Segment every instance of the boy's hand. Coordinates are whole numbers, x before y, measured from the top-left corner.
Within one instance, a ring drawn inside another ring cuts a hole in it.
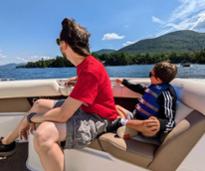
[[[152,116],[148,119],[143,121],[145,122],[143,123],[144,127],[142,131],[143,135],[151,137],[155,135],[159,132],[160,128],[160,123],[158,119],[156,117]]]

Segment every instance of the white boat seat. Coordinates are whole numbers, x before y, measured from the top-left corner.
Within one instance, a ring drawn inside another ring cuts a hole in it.
[[[115,134],[111,133],[108,133],[101,136],[99,138],[101,146],[104,151],[109,153],[117,158],[155,171],[172,171],[176,170],[179,165],[191,150],[200,138],[205,132],[205,119],[204,96],[204,91],[202,92],[204,85],[202,84],[198,85],[198,83],[193,81],[194,82],[182,81],[178,80],[176,84],[178,88],[178,100],[180,100],[177,105],[176,117],[175,119],[176,123],[176,127],[167,135],[162,144],[158,146],[151,144],[147,144],[132,140],[125,141],[125,140],[115,137]]]
[[[126,140],[116,137],[114,133],[106,133],[99,137],[100,143],[103,151],[107,152],[119,159],[147,168],[149,168],[154,171],[171,171],[175,170],[192,148],[194,145],[205,132],[205,119],[204,115],[196,111],[192,111],[188,116],[178,123],[174,129],[169,133],[163,142],[160,146],[139,142],[135,140]]]
[[[103,151],[107,152],[120,159],[146,168],[149,167],[153,170],[159,170],[158,166],[161,166],[160,161],[165,161],[163,162],[167,164],[163,164],[165,171],[169,168],[176,168],[181,161],[185,156],[191,149],[195,141],[197,141],[204,131],[205,127],[201,122],[205,122],[205,117],[200,113],[192,109],[180,102],[177,103],[176,121],[177,125],[167,136],[164,141],[160,146],[152,144],[140,142],[136,140],[126,140],[116,137],[114,133],[106,133],[99,137],[100,143],[97,147],[101,147]],[[170,157],[173,151],[177,150],[182,153],[180,157],[174,156],[175,157]],[[186,137],[190,134],[196,136],[189,141],[184,139]],[[187,141],[187,145],[179,147],[178,145],[181,143],[184,143],[184,141]],[[193,133],[194,129],[197,129],[197,133]],[[170,162],[172,159],[175,163]],[[180,160],[174,160],[174,159],[178,158]],[[167,159],[167,161],[164,160]]]
[[[146,167],[150,164],[153,158],[154,152],[157,148],[159,144],[155,143],[153,143],[151,139],[150,141],[146,139],[144,140],[146,141],[142,141],[138,139],[125,141],[125,140],[115,137],[115,134],[110,133],[106,133],[99,138],[100,142],[100,145],[97,139],[94,143],[93,141],[89,147],[99,150],[103,149],[103,150],[112,154],[112,155],[117,157],[123,160],[126,160],[132,163]],[[194,110],[190,108],[182,103],[178,101],[177,103],[176,122],[177,124],[181,121]]]

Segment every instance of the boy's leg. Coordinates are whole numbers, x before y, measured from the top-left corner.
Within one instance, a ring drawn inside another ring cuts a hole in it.
[[[149,119],[145,120],[143,125],[144,125],[142,130],[142,134],[147,137],[152,137],[157,135],[160,130],[160,123],[158,119],[159,118],[157,118],[153,116],[152,115]]]
[[[128,139],[137,135],[139,131],[142,135],[143,135],[147,137],[151,137],[156,135],[155,133],[151,132],[151,133],[146,130],[143,125],[139,126],[138,124],[137,126],[138,122],[135,120],[133,120],[133,124],[136,121],[136,126],[132,125],[133,126],[122,126],[117,129],[117,135],[121,138]]]
[[[117,135],[121,138],[128,139],[138,134],[138,133],[135,129],[127,127],[128,126],[121,126],[123,127],[119,127],[117,130]]]
[[[35,101],[33,106],[32,107],[28,112],[28,113],[35,112],[40,113],[44,113],[53,108],[55,101],[56,100],[44,99],[40,99],[36,101]],[[19,133],[19,129],[22,122],[22,119],[15,129],[2,139],[2,143],[5,144],[9,144],[16,140],[17,137],[18,139]]]
[[[138,132],[139,132],[145,136],[150,137],[151,137],[155,136],[158,132],[160,128],[160,124],[158,119],[155,117],[151,116],[151,117],[145,120],[136,120],[138,119],[130,120],[128,121],[126,126],[133,129]]]
[[[122,138],[129,138],[135,136],[139,132],[145,136],[151,137],[156,135],[156,133],[158,133],[153,130],[156,129],[157,126],[155,125],[157,124],[155,120],[151,118],[152,119],[142,120],[135,119],[131,120],[128,120],[126,126],[121,126],[123,127],[118,128],[117,133],[118,136]]]

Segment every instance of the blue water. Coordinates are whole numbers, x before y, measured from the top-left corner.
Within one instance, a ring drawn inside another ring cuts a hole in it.
[[[37,79],[58,78],[67,78],[76,75],[76,70],[74,67],[68,68],[45,68],[27,69],[23,68],[7,67],[0,67],[0,79],[24,80],[33,79]],[[153,65],[132,65],[128,66],[112,66],[106,67],[106,68],[108,72],[111,77],[148,77],[148,72],[152,69]],[[184,67],[178,66],[178,73],[177,77],[182,78],[205,78],[205,65],[199,65],[195,64],[191,66],[193,67]]]

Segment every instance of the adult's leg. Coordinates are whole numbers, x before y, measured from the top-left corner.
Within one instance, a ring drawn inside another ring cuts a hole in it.
[[[63,171],[64,169],[64,156],[63,152],[60,147],[59,144],[60,141],[64,141],[66,137],[66,124],[62,124],[50,122],[42,122],[34,134],[34,147],[38,154],[42,165],[45,171]]]
[[[28,113],[35,112],[40,113],[44,113],[53,108],[55,100],[45,99],[40,99],[36,101],[35,101],[33,106],[32,107],[28,112]],[[19,129],[21,124],[23,120],[22,119],[15,129],[6,136],[3,138],[2,143],[5,144],[9,144],[13,142],[17,137],[18,139]]]

